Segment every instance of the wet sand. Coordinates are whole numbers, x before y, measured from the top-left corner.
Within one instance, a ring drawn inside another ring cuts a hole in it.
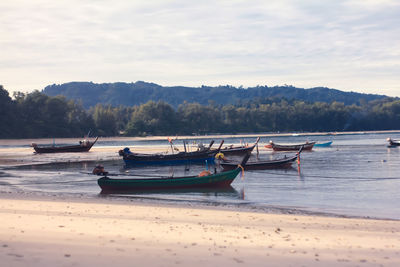
[[[118,154],[119,147],[97,147],[92,148],[89,152],[75,153],[57,153],[39,154],[35,154],[33,148],[29,147],[7,148],[0,148],[0,167],[5,167],[27,165],[31,165],[53,163],[68,162],[95,161],[117,160],[122,158]],[[135,152],[142,153],[155,153],[164,152],[171,149],[167,146],[135,146]]]
[[[0,227],[0,259],[3,266],[400,266],[400,221],[320,217],[313,216],[268,214],[230,210],[218,208],[195,208],[188,206],[155,205],[106,199],[90,200],[64,199],[32,199],[2,193],[0,197],[0,212],[2,220]]]
[[[121,156],[119,156],[118,151],[124,147],[108,146],[102,146],[94,145],[89,152],[75,153],[54,153],[36,154],[32,147],[0,147],[0,168],[5,167],[27,165],[45,164],[50,163],[70,162],[93,161],[121,160]],[[135,145],[132,151],[139,153],[171,153],[171,148],[166,141],[166,145]],[[184,151],[183,144],[173,144],[180,151]],[[192,146],[191,144],[190,151],[197,149],[197,144]],[[25,144],[26,141],[19,140],[17,145]],[[260,151],[271,151],[261,146],[260,146]],[[64,142],[73,144],[70,140],[63,140]],[[217,148],[220,144],[214,145],[213,148]],[[47,139],[43,141],[43,143],[49,143]]]

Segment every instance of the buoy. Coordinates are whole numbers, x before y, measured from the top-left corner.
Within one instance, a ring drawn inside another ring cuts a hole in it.
[[[224,159],[224,154],[220,152],[216,154],[215,157],[217,159]]]
[[[199,177],[207,176],[211,175],[211,172],[207,170],[205,170],[201,172],[200,173],[198,176]]]

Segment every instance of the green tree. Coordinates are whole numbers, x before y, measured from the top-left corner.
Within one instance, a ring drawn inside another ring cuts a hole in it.
[[[176,114],[174,110],[170,105],[162,101],[158,102],[150,101],[136,108],[132,114],[129,122],[127,128],[127,135],[175,135],[179,129],[179,125]]]
[[[9,96],[8,90],[7,92],[1,84],[0,86],[0,124],[2,125],[0,133],[0,138],[4,138],[17,137],[16,133],[18,129],[18,123],[17,112],[15,104]]]
[[[220,111],[217,107],[207,106],[203,106],[197,103],[186,103],[186,102],[178,107],[179,120],[180,120],[183,133],[188,134],[196,133],[197,134],[204,134],[221,130],[222,117]]]
[[[117,126],[116,122],[116,118],[112,109],[111,106],[103,106],[99,104],[94,107],[93,113],[93,119],[94,121],[97,135],[106,136],[114,136],[118,134]]]

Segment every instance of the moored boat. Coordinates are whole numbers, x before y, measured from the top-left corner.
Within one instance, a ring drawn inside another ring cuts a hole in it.
[[[265,145],[266,148],[271,148],[275,151],[297,151],[301,149],[302,147],[302,150],[311,150],[315,144],[317,142],[307,142],[299,144],[278,144],[271,141],[270,142],[268,145]]]
[[[298,155],[297,154],[294,156],[290,157],[286,157],[278,159],[270,160],[265,160],[249,161],[243,166],[245,170],[256,170],[273,169],[290,168],[294,162],[298,159]],[[226,162],[221,162],[220,165],[224,170],[230,170],[234,169],[237,165],[238,164],[234,162],[224,161]]]
[[[400,146],[400,140],[390,139],[392,138],[387,138],[387,140],[389,143],[388,147],[396,147]]]
[[[77,145],[56,146],[55,145],[49,146],[39,146],[35,143],[32,143],[31,145],[37,154],[38,153],[57,153],[78,152],[88,152],[97,141],[99,137],[95,137],[97,138],[92,142],[86,139],[83,139],[85,140],[78,142],[81,144]]]
[[[160,190],[194,188],[211,188],[228,187],[242,170],[250,155],[250,153],[244,156],[244,157],[239,165],[237,164],[235,169],[213,174],[208,171],[202,171],[198,176],[190,176],[176,177],[172,176],[166,177],[144,177],[120,178],[111,178],[106,175],[103,177],[98,179],[98,184],[104,194],[108,191],[137,191]]]
[[[314,144],[314,147],[327,147],[331,146],[332,142],[333,141],[327,141],[329,142],[318,143],[318,142]]]
[[[213,145],[214,141],[212,141],[208,147],[201,150],[189,152],[185,151],[172,154],[160,153],[153,154],[135,153],[131,152],[129,148],[125,148],[119,151],[119,155],[123,157],[125,164],[129,166],[140,165],[178,164],[183,164],[195,162],[201,162],[208,161],[213,162],[215,156],[219,151],[224,141],[222,141],[219,148],[215,150],[211,150],[211,146]]]
[[[99,179],[98,180],[98,184],[103,191],[134,190],[147,190],[168,189],[191,188],[223,187],[229,186],[240,172],[241,168],[237,167],[234,169],[229,171],[201,176],[168,177],[152,178],[112,178],[105,176]]]
[[[232,145],[221,149],[220,152],[225,155],[243,155],[249,152],[252,152],[256,146],[257,146],[260,139],[260,137],[259,136],[256,140],[256,142],[251,146],[246,145],[238,146],[234,146]]]

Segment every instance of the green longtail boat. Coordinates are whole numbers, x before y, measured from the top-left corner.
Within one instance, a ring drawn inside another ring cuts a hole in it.
[[[98,184],[101,188],[102,192],[113,191],[123,191],[130,190],[134,191],[161,190],[191,188],[204,188],[225,187],[229,186],[241,171],[240,167],[235,168],[237,169],[213,174],[208,173],[204,176],[167,177],[159,178],[110,178],[106,176],[98,179]]]
[[[249,151],[235,169],[218,173],[211,174],[209,171],[202,171],[198,176],[168,177],[155,177],[145,178],[141,177],[137,178],[109,178],[104,170],[104,168],[100,170],[105,176],[98,179],[98,185],[102,188],[102,193],[124,191],[136,191],[143,192],[151,190],[160,190],[183,189],[206,188],[219,188],[228,187],[243,169],[250,156],[251,152]]]

